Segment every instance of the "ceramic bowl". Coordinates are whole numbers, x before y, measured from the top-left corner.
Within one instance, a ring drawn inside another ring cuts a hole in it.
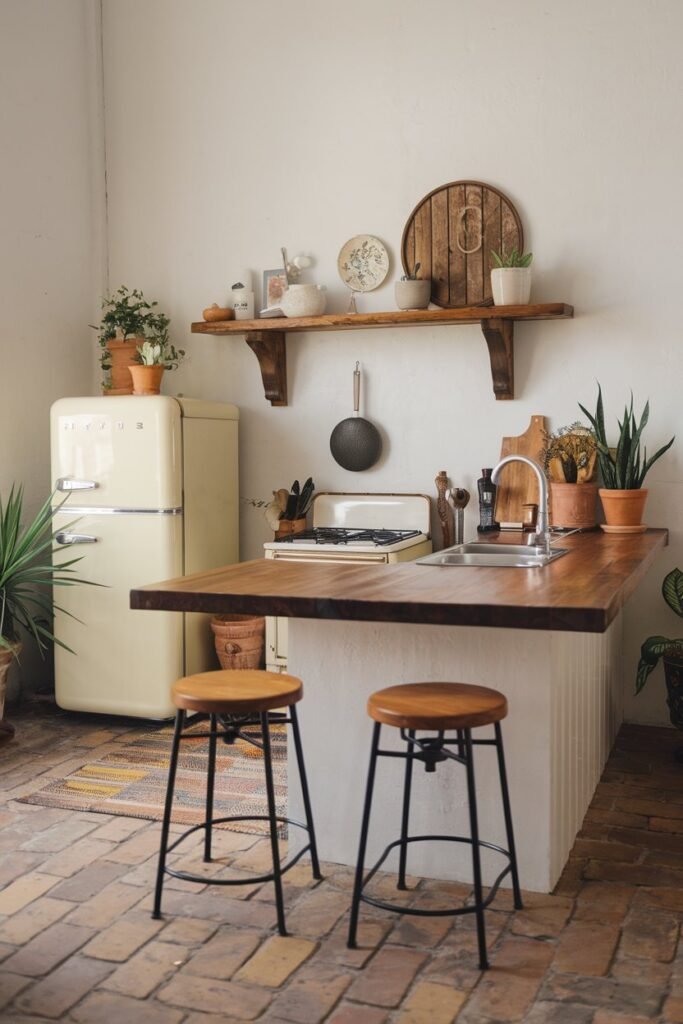
[[[286,317],[294,317],[317,316],[324,312],[326,303],[326,296],[321,287],[314,284],[290,284],[283,294],[279,305]]]

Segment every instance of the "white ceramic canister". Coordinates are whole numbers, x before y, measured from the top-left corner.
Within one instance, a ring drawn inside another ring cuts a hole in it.
[[[252,279],[250,271],[246,270],[241,273],[238,284],[242,287],[233,287],[231,292],[235,317],[238,320],[254,319],[254,294],[252,288]]]
[[[491,272],[491,283],[493,300],[495,305],[525,305],[529,303],[531,286],[531,267],[512,267],[510,268],[494,268]]]
[[[324,312],[326,303],[326,294],[322,287],[309,282],[308,284],[290,284],[284,292],[280,303],[280,307],[286,317],[294,317],[317,316]]]

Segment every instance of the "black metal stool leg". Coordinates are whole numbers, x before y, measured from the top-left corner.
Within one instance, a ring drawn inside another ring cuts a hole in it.
[[[523,909],[523,905],[519,880],[512,818],[505,762],[501,727],[499,721],[495,725],[495,734],[503,808],[511,870],[511,876],[513,889],[514,905],[516,909]]]
[[[185,711],[178,708],[176,715],[169,770],[160,844],[153,913],[153,918],[158,920],[161,916],[161,902],[172,807],[181,735],[185,720]]]
[[[375,774],[381,727],[378,721],[374,725],[362,822],[351,909],[349,931],[347,943],[348,948],[356,948],[356,938],[360,900],[362,888],[364,865],[374,784]]]
[[[321,880],[322,876],[320,870],[312,811],[299,727],[296,706],[292,704],[288,709],[290,715],[300,782],[309,837],[312,872],[314,879]]]
[[[489,965],[487,956],[480,855],[476,791],[475,784],[471,730],[465,728],[464,735],[466,759],[468,798],[472,847],[472,856],[473,874],[479,956],[479,965],[481,970],[487,969]]]
[[[266,710],[260,714],[262,734],[264,762],[268,808],[273,869],[278,928],[279,934],[283,936],[287,936],[285,920],[280,858],[279,853],[275,799],[272,766],[272,756],[269,726],[269,715]]]
[[[407,842],[412,778],[413,762],[412,754],[414,747],[413,741],[415,734],[413,729],[408,734],[407,755],[405,769],[401,832],[401,841],[397,888],[404,891],[407,887],[406,882]]]
[[[217,715],[211,714],[210,719],[211,735],[209,739],[208,750],[206,803],[206,817],[204,851],[204,862],[211,862],[212,828],[211,822],[213,817],[216,756],[217,740]]]

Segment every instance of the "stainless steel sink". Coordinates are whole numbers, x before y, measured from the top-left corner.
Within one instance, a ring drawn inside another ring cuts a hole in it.
[[[569,549],[553,548],[547,553],[544,547],[539,545],[525,545],[482,543],[473,542],[454,546],[416,560],[416,564],[446,566],[522,567],[526,568],[541,567],[568,553]]]

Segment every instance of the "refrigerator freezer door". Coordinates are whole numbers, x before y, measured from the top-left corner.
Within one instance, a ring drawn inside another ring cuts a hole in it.
[[[184,674],[183,655],[183,617],[181,613],[133,611],[128,607],[131,587],[182,575],[182,515],[127,515],[73,514],[63,510],[55,515],[54,526],[62,535],[63,557],[55,555],[56,562],[83,555],[76,568],[81,577],[104,585],[97,587],[79,585],[55,588],[55,603],[76,618],[56,612],[54,633],[76,653],[72,653],[55,646],[55,682],[57,704],[65,709],[159,719],[171,717],[175,712],[169,696],[171,683]],[[88,540],[70,542],[74,534]]]
[[[62,493],[70,492],[69,505],[76,508],[139,509],[176,509],[182,505],[181,406],[177,400],[164,396],[114,396],[90,398],[65,398],[54,403],[51,410],[52,483]]]

